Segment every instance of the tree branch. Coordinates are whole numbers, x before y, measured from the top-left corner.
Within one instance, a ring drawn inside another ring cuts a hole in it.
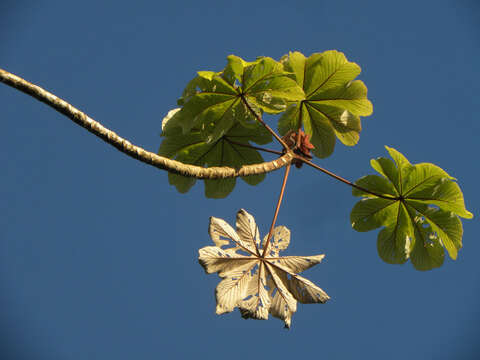
[[[227,178],[260,174],[271,172],[291,163],[294,156],[291,150],[275,160],[258,164],[248,165],[243,166],[239,169],[227,167],[211,167],[207,168],[186,164],[164,157],[157,155],[131,143],[105,127],[82,112],[67,102],[40,87],[2,69],[0,69],[0,81],[39,100],[63,114],[79,125],[125,154],[154,167],[174,173],[189,177],[194,177],[200,179],[212,179]]]

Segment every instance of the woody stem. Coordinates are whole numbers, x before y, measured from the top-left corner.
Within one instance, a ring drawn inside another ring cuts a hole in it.
[[[275,225],[284,193],[291,165],[292,164],[287,164],[285,168],[285,174],[283,180],[281,189],[277,203],[273,219],[267,238],[265,245],[263,247],[263,252],[262,257],[264,257],[267,253],[268,249]]]
[[[5,70],[0,69],[0,82],[5,84],[35,98],[51,107],[91,133],[116,148],[123,153],[144,163],[176,174],[201,179],[214,179],[235,178],[241,176],[259,175],[279,169],[292,161],[293,157],[293,152],[287,151],[276,160],[258,164],[248,165],[244,165],[238,168],[223,166],[205,167],[186,164],[166,157],[160,156],[135,145],[130,142],[91,118],[81,111],[69,103],[44,89],[21,78]]]

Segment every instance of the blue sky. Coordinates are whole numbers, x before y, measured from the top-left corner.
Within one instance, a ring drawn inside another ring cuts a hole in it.
[[[376,232],[356,233],[349,224],[349,213],[356,200],[348,187],[308,168],[293,169],[277,224],[291,228],[293,240],[286,254],[305,255],[326,253],[325,262],[304,273],[333,298],[324,305],[300,305],[288,332],[275,317],[267,321],[242,320],[238,311],[222,316],[215,315],[214,290],[219,277],[205,274],[197,261],[198,248],[212,244],[207,232],[209,216],[217,216],[233,223],[237,209],[245,208],[256,217],[262,235],[268,231],[281,182],[282,172],[271,173],[261,185],[252,187],[240,181],[232,194],[224,200],[205,199],[201,181],[185,196],[168,184],[167,174],[125,156],[43,104],[0,83],[1,130],[0,223],[0,353],[3,359],[181,359],[190,357],[239,359],[262,357],[285,359],[302,356],[330,359],[475,359],[479,357],[480,307],[479,225],[477,220],[464,221],[464,246],[455,262],[447,258],[442,268],[427,272],[416,272],[410,263],[400,266],[385,264],[376,253]],[[375,112],[364,120],[360,143],[351,149],[338,144],[332,157],[316,162],[351,181],[370,173],[369,159],[386,155],[384,144],[398,149],[413,162],[434,162],[459,180],[469,210],[479,215],[479,199],[476,181],[480,174],[477,157],[480,38],[480,6],[474,1],[262,1],[104,2],[80,1],[3,1],[0,8],[0,66],[57,94],[132,142],[152,151],[159,149],[162,117],[173,107],[185,84],[200,70],[221,70],[229,53],[250,60],[262,55],[278,58],[292,50],[309,54],[336,48],[362,67],[360,78],[366,83]]]

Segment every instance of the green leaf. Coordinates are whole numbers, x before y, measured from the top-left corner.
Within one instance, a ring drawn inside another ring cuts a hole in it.
[[[248,63],[239,57],[234,55],[228,55],[227,58],[227,65],[224,70],[222,75],[231,85],[235,86],[239,86],[239,84],[242,80],[245,67],[253,63]]]
[[[413,245],[413,250],[411,253],[411,261],[413,265],[417,270],[424,271],[439,267],[444,263],[444,254],[445,252],[437,232],[435,232],[425,219],[417,215],[414,220],[414,236],[415,242]],[[459,223],[460,221],[458,217],[454,217]],[[430,211],[435,211],[435,209],[430,209]]]
[[[462,245],[463,228],[459,217],[472,218],[473,216],[465,207],[463,195],[455,179],[442,169],[435,165],[427,163],[413,165],[399,152],[392,148],[386,147],[394,161],[386,158],[379,158],[370,162],[372,166],[380,175],[368,175],[354,182],[362,189],[353,188],[352,195],[364,197],[353,208],[351,214],[351,224],[356,231],[368,231],[384,226],[378,236],[377,248],[381,258],[388,263],[402,263],[410,259],[417,270],[427,270],[442,266],[445,249],[451,258],[455,260]]]
[[[363,232],[375,229],[383,225],[387,225],[394,217],[398,212],[398,202],[394,200],[390,200],[379,198],[367,198],[357,203],[352,210],[350,217],[352,226],[355,230]]]
[[[303,123],[303,118],[309,114],[299,114],[300,108],[299,103],[295,103],[287,108],[280,118],[278,122],[278,126],[279,132],[283,135],[287,133],[291,129],[297,129],[301,123],[299,118],[302,117],[302,121]]]
[[[278,127],[280,133],[285,134],[292,129],[298,129],[302,123],[304,125],[305,133],[310,136],[310,141],[315,147],[312,151],[317,157],[322,158],[328,157],[333,152],[335,144],[335,131],[334,129],[326,118],[310,107],[308,107],[302,102],[301,102],[290,105],[279,120]]]
[[[302,122],[304,125],[305,133],[310,136],[310,141],[315,147],[312,151],[314,155],[320,158],[324,158],[327,157],[333,153],[335,145],[335,130],[327,118],[310,106],[304,103],[300,106],[302,106],[304,117],[302,118]]]
[[[374,169],[388,180],[389,180],[394,187],[397,194],[401,193],[400,185],[398,178],[398,171],[396,167],[394,162],[390,159],[382,157],[375,159],[371,159],[370,163],[373,169]]]
[[[250,145],[249,140],[261,145],[271,141],[271,134],[262,127],[252,129],[244,128],[237,122],[223,135],[218,140],[211,142],[205,141],[200,130],[193,128],[188,134],[183,134],[181,127],[170,125],[168,134],[164,138],[160,146],[159,155],[173,158],[186,164],[211,167],[216,166],[226,166],[239,168],[244,165],[260,163],[264,161],[258,151],[245,146]],[[205,180],[205,193],[208,198],[224,198],[234,189],[236,178],[214,180]],[[187,192],[196,182],[196,178],[188,178],[177,174],[169,173],[169,183],[176,186],[177,190],[182,193]],[[265,173],[241,178],[250,185],[256,185],[265,178]],[[175,114],[170,121],[175,122]]]
[[[436,208],[428,207],[422,204],[420,206],[411,201],[407,201],[410,208],[416,210],[416,212],[421,218],[423,223],[428,224],[435,233],[436,237],[440,240],[452,259],[457,259],[458,251],[462,246],[462,242],[463,228],[460,219],[451,212]]]
[[[284,65],[286,70],[293,73],[299,86],[303,88],[304,83],[305,71],[304,72],[306,59],[302,53],[298,52],[289,52],[289,54],[284,56],[281,61]]]
[[[388,263],[395,264],[401,264],[406,262],[410,254],[411,243],[410,239],[412,235],[412,226],[404,205],[396,201],[391,207],[395,209],[389,215],[385,220],[388,225],[383,229],[379,233],[377,241],[377,248],[380,258]]]
[[[336,107],[325,105],[319,105],[316,103],[309,103],[305,105],[309,110],[309,114],[314,114],[316,115],[311,117],[318,119],[317,122],[321,120],[332,127],[336,136],[344,145],[351,146],[355,145],[358,141],[361,128],[360,118],[345,110]]]
[[[366,190],[367,190],[386,196],[390,196],[394,197],[398,196],[398,194],[392,183],[383,177],[375,175],[368,175],[361,178],[354,183]],[[376,196],[370,193],[361,190],[357,188],[353,188],[351,193],[355,196],[376,197]]]
[[[187,86],[178,102],[182,108],[175,116],[175,127],[181,126],[184,134],[188,133],[193,129],[199,130],[202,137],[208,143],[217,141],[233,127],[238,121],[243,126],[249,128],[258,128],[260,125],[257,119],[263,111],[270,113],[277,113],[285,110],[287,102],[304,99],[303,90],[298,86],[291,73],[285,72],[282,64],[268,57],[260,58],[253,62],[247,62],[237,56],[231,55],[227,57],[227,64],[224,70],[220,72],[206,71],[199,71],[194,79]]]
[[[241,91],[249,100],[253,102],[265,112],[274,114],[285,111],[288,101],[295,101],[304,99],[305,96],[303,90],[291,76],[290,74],[285,72],[282,64],[268,57],[262,57],[254,63],[247,66],[244,71],[241,83]]]
[[[310,141],[317,148],[313,152],[317,157],[324,158],[328,156],[333,152],[335,144],[335,135],[344,145],[352,146],[358,143],[361,126],[360,116],[366,116],[371,115],[373,108],[371,103],[367,98],[367,89],[361,81],[355,79],[360,73],[360,67],[356,64],[347,60],[343,53],[336,51],[327,51],[323,53],[316,53],[307,58],[297,52],[291,53],[282,59],[286,70],[291,71],[295,76],[297,82],[303,89],[306,95],[300,104],[292,104],[286,111],[287,115],[280,120],[279,131],[283,135],[290,130],[298,131],[300,122],[304,127],[306,132],[310,137]],[[291,110],[295,108],[303,110],[300,111]]]
[[[233,125],[233,120],[231,114],[237,106],[243,106],[238,99],[236,90],[218,75],[211,74],[204,72],[200,72],[198,76],[202,78],[199,82],[202,91],[189,96],[181,109],[176,115],[176,123],[181,126],[185,135],[193,128],[201,129],[203,137],[209,142],[217,140]]]

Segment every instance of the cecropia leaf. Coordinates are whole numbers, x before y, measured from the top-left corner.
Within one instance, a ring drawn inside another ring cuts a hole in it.
[[[279,256],[279,252],[287,248],[290,241],[290,231],[284,226],[275,227],[271,241],[267,246],[267,238],[263,239],[261,248],[258,229],[253,217],[243,209],[237,212],[236,231],[224,221],[214,217],[210,218],[209,233],[216,246],[208,246],[199,250],[199,261],[207,273],[217,273],[222,279],[216,289],[217,315],[229,312],[238,307],[243,318],[262,319],[268,319],[269,314],[284,321],[285,327],[289,328],[291,324],[291,318],[297,309],[297,301],[304,303],[324,303],[330,298],[323,290],[308,280],[297,274],[321,262],[325,255],[305,256],[291,256],[283,257]]]
[[[459,217],[470,219],[474,216],[465,208],[463,194],[454,178],[438,166],[427,163],[412,165],[403,154],[392,148],[386,147],[393,161],[387,158],[379,158],[371,161],[371,165],[381,176],[369,175],[359,179],[355,184],[360,187],[353,190],[353,195],[364,197],[353,208],[350,216],[352,227],[358,231],[367,231],[383,227],[378,235],[377,246],[379,256],[388,263],[401,264],[410,259],[416,270],[428,270],[441,266],[444,260],[445,249],[451,258],[455,260],[462,245],[463,227]]]
[[[316,53],[307,58],[299,52],[292,52],[282,58],[286,70],[291,71],[295,76],[297,82],[304,90],[305,98],[298,102],[291,104],[279,121],[278,129],[282,135],[291,130],[296,131],[302,124],[316,149],[312,152],[318,157],[323,158],[330,156],[333,151],[336,137],[345,145],[352,146],[358,143],[361,126],[360,116],[370,116],[373,110],[372,104],[367,98],[367,88],[361,80],[354,80],[360,73],[361,69],[357,64],[348,61],[343,53],[333,50],[320,53]]]
[[[285,72],[282,64],[268,57],[262,57],[253,62],[247,62],[237,56],[231,55],[227,58],[227,65],[222,72],[200,71],[187,86],[178,102],[182,107],[176,117],[175,126],[181,126],[184,134],[188,134],[193,129],[200,129],[200,134],[207,143],[215,142],[228,132],[230,128],[239,122],[244,126],[262,126],[256,119],[260,112],[276,113],[284,111],[288,102],[300,100],[304,98],[303,90],[297,84],[290,73]]]
[[[250,143],[265,144],[271,142],[272,137],[260,119],[263,112],[277,113],[285,110],[287,103],[304,99],[304,92],[295,80],[293,74],[284,70],[283,64],[267,57],[262,57],[252,62],[247,62],[237,56],[231,55],[227,59],[227,65],[224,70],[219,72],[207,71],[199,71],[194,79],[189,82],[178,102],[181,107],[170,111],[162,122],[162,134],[163,140],[158,153],[163,156],[175,159],[183,163],[209,167],[216,166],[238,167],[265,162],[260,154]],[[237,180],[233,178],[214,180],[205,180],[205,193],[208,198],[225,198],[233,189]],[[196,180],[175,174],[169,174],[169,183],[175,185],[179,192],[185,193],[195,184]],[[254,175],[242,179],[251,185],[256,185],[264,179],[265,175]]]

